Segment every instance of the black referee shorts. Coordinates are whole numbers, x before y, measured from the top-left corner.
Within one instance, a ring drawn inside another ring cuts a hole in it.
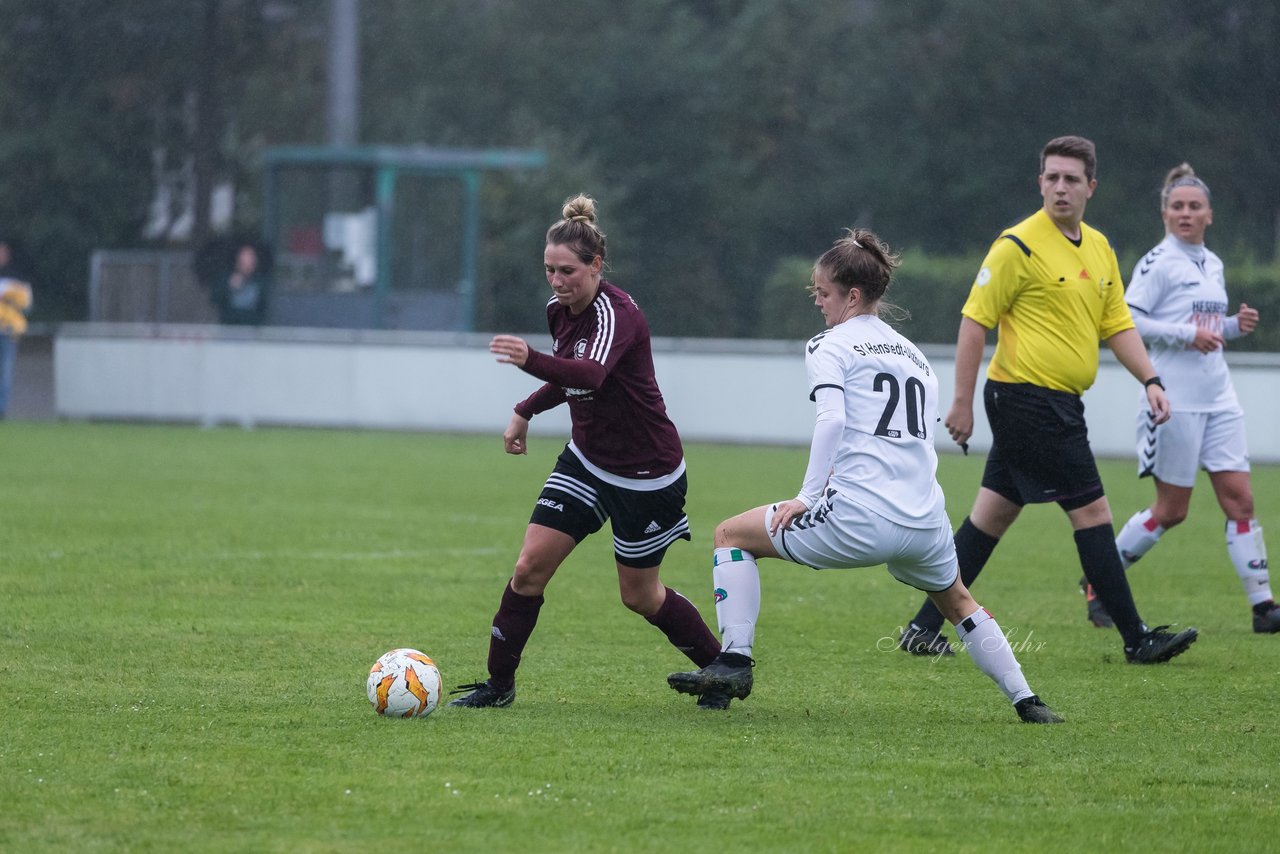
[[[1101,479],[1089,444],[1082,400],[1078,395],[1029,384],[1012,384],[988,380],[984,388],[984,403],[994,441],[987,458],[982,485],[1018,505],[1055,502],[1067,511],[1088,505],[1104,495]]]

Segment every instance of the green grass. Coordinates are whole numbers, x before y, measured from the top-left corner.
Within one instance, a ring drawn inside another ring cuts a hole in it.
[[[755,694],[723,715],[703,712],[664,686],[665,673],[689,666],[658,633],[619,604],[608,535],[590,538],[558,573],[520,672],[518,701],[509,710],[439,710],[424,721],[381,720],[363,697],[366,671],[381,651],[406,644],[434,655],[449,686],[482,678],[490,622],[535,496],[560,444],[536,439],[528,459],[502,455],[498,437],[6,422],[0,433],[0,850],[370,851],[393,845],[406,850],[643,851],[739,849],[753,851],[1274,850],[1277,801],[1279,637],[1256,637],[1223,544],[1221,517],[1203,477],[1189,519],[1130,574],[1145,619],[1198,625],[1204,635],[1188,654],[1160,668],[1125,665],[1117,634],[1088,626],[1076,585],[1080,573],[1066,520],[1056,507],[1028,508],[974,591],[1010,634],[1032,686],[1069,720],[1063,727],[1027,727],[966,657],[932,662],[885,649],[921,598],[880,569],[822,573],[766,561]],[[693,544],[674,545],[662,575],[697,603],[711,623],[709,540],[715,522],[750,506],[793,494],[806,462],[803,448],[688,447]],[[941,473],[955,523],[964,517],[980,476],[981,458],[943,457]],[[1104,477],[1119,522],[1152,497],[1128,461],[1104,463]],[[1280,545],[1280,468],[1254,471],[1260,519]]]

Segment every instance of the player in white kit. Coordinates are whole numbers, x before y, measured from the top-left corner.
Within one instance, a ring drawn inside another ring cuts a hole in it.
[[[716,529],[713,577],[723,651],[712,663],[696,671],[671,674],[667,682],[678,691],[699,696],[701,708],[727,708],[730,698],[745,699],[751,692],[754,636],[760,605],[759,557],[779,558],[818,569],[858,568],[885,564],[895,578],[925,592],[954,625],[975,663],[1002,689],[1024,722],[1056,723],[1062,720],[1031,691],[1011,648],[993,616],[974,601],[960,579],[951,528],[936,475],[937,460],[932,432],[937,422],[937,376],[917,347],[878,318],[882,298],[899,259],[871,231],[853,230],[815,263],[811,290],[829,328],[809,341],[805,353],[809,395],[818,409],[809,462],[798,497],[753,509],[721,523]]]
[[[1186,519],[1198,469],[1205,468],[1226,519],[1226,547],[1251,607],[1254,632],[1280,633],[1280,612],[1271,593],[1263,533],[1255,517],[1244,418],[1223,353],[1224,343],[1253,331],[1259,319],[1257,310],[1244,304],[1230,317],[1222,261],[1204,245],[1205,231],[1212,222],[1209,187],[1185,163],[1170,171],[1161,194],[1161,210],[1167,236],[1137,264],[1126,295],[1135,323],[1168,390],[1173,415],[1164,425],[1152,425],[1144,398],[1139,407],[1137,428],[1139,476],[1154,478],[1156,503],[1132,516],[1117,535],[1117,546],[1126,569],[1148,552],[1166,531]],[[1095,611],[1090,619],[1106,626],[1107,616]]]

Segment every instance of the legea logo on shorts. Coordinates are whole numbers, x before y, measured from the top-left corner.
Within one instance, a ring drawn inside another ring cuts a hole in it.
[[[982,267],[978,273],[975,280],[975,284],[978,286],[984,286],[989,283],[992,277],[991,270],[987,267]]]
[[[546,498],[538,498],[536,504],[561,512],[565,509],[563,503],[558,503]]]

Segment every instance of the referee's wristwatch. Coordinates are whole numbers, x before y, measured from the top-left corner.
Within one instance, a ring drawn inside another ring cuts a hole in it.
[[[1159,387],[1163,390],[1166,390],[1160,377],[1157,375],[1145,380],[1143,384],[1144,388],[1154,385]]]

